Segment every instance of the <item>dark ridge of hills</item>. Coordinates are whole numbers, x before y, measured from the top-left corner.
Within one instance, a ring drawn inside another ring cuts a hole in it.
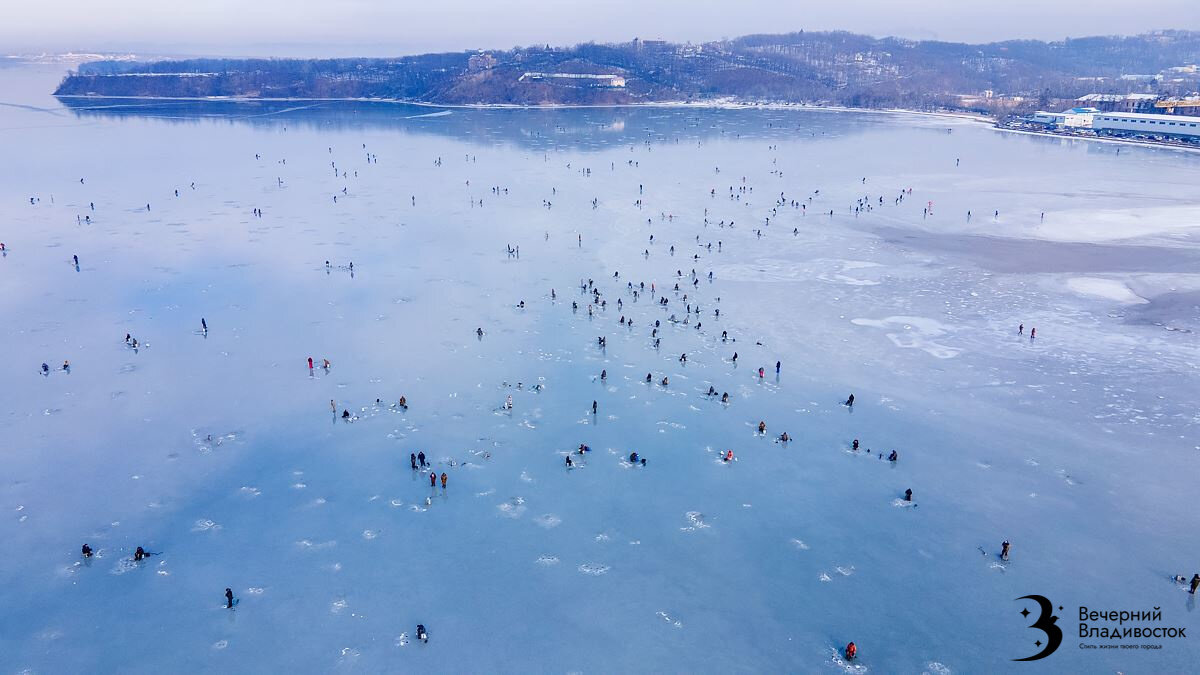
[[[64,96],[195,98],[212,97],[271,98],[373,98],[437,104],[594,105],[723,99],[873,107],[968,109],[999,113],[1093,93],[1185,94],[1200,88],[1200,32],[1164,31],[1128,37],[1092,37],[1052,42],[1021,40],[976,45],[873,37],[844,32],[802,32],[779,35],[751,35],[720,42],[685,44],[640,40],[617,44],[582,44],[571,47],[537,46],[507,50],[430,54],[393,58],[303,59],[197,59],[149,62],[101,61],[83,64],[63,80],[54,94]]]

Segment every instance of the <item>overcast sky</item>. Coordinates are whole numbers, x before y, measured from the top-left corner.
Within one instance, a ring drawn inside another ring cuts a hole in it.
[[[0,0],[0,53],[75,50],[135,51],[168,54],[284,55],[296,56],[381,55],[539,44],[572,44],[585,41],[623,41],[636,37],[698,42],[745,34],[839,29],[870,34],[975,42],[1020,38],[1057,39],[1099,34],[1128,34],[1163,28],[1200,30],[1200,0],[1085,0],[1081,2],[1049,2],[1042,0],[827,0],[818,3],[789,0],[433,0],[414,2],[409,0]]]

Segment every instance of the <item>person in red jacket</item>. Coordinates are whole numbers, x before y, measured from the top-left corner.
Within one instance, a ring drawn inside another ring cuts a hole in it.
[[[856,646],[854,642],[849,642],[845,649],[845,657],[847,661],[851,661],[855,659],[857,651]]]

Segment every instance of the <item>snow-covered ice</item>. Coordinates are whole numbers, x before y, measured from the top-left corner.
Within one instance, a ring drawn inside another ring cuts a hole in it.
[[[213,671],[506,672],[998,672],[1032,652],[1035,636],[1013,598],[1039,593],[1066,607],[1058,622],[1070,634],[1076,607],[1161,609],[1173,626],[1195,621],[1195,600],[1170,578],[1199,571],[1196,546],[1200,299],[1200,155],[1000,133],[981,125],[897,116],[762,109],[441,110],[391,104],[56,100],[48,96],[61,72],[0,65],[0,109],[0,343],[6,367],[0,392],[0,534],[9,552],[0,562],[0,664],[9,672]],[[1059,672],[1188,672],[1196,662],[1196,637],[1153,651],[1080,653],[1071,634],[1047,665]],[[853,639],[860,658],[847,665],[838,651]],[[409,455],[422,452],[430,466],[412,471]]]

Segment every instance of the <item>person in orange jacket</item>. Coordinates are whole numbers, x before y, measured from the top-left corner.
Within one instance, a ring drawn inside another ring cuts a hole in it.
[[[845,657],[847,661],[851,661],[855,659],[857,651],[857,648],[854,642],[849,642],[845,649]]]
[[[444,471],[440,476],[442,488],[445,489],[447,485],[448,476]]]

